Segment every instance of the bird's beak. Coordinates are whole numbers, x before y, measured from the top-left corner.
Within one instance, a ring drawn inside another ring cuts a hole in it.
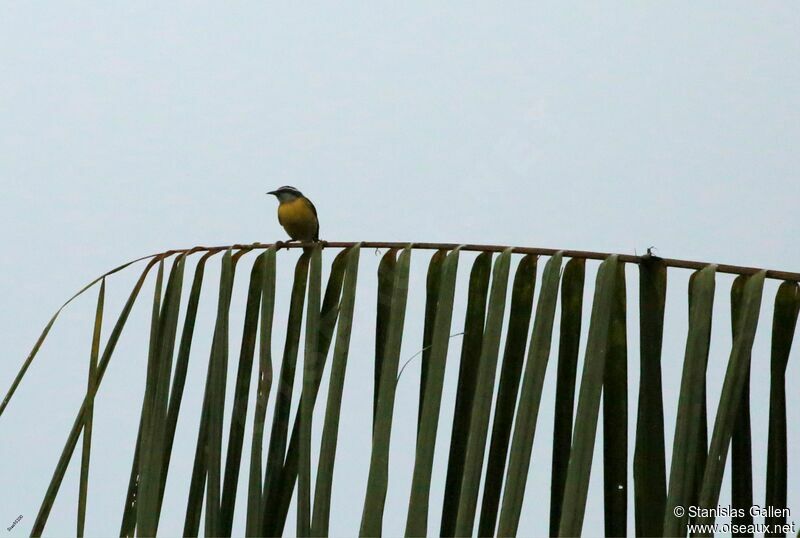
[[[270,191],[265,194],[269,195],[275,195],[277,191]]]

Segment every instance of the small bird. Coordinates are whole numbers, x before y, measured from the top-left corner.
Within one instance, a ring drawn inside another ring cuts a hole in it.
[[[267,193],[275,196],[278,200],[278,220],[292,240],[303,241],[319,241],[319,223],[316,210],[312,202],[293,186],[283,186]]]

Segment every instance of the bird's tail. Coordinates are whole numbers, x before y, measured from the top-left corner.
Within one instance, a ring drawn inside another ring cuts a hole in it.
[[[311,242],[315,244],[319,242],[319,230],[318,227]],[[309,254],[313,251],[313,247],[303,247],[303,252]]]

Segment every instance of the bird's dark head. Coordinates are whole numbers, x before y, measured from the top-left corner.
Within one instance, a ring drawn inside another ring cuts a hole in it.
[[[279,202],[289,202],[303,196],[303,194],[297,189],[291,186],[283,186],[267,193],[276,196]]]

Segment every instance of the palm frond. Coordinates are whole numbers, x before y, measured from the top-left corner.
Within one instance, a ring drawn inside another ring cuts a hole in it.
[[[81,435],[83,441],[77,491],[77,536],[86,535],[93,432],[98,391],[138,296],[155,267],[145,385],[120,527],[120,536],[152,536],[158,532],[193,345],[207,261],[222,252],[214,322],[192,470],[186,494],[184,536],[282,536],[294,499],[297,536],[327,536],[331,531],[338,441],[353,432],[340,430],[351,337],[360,329],[355,313],[361,248],[389,248],[377,265],[374,371],[370,456],[359,527],[361,537],[399,532],[383,528],[391,479],[397,472],[388,462],[398,448],[414,454],[405,524],[405,536],[428,535],[432,508],[441,501],[441,536],[542,534],[523,525],[526,507],[543,499],[525,499],[533,467],[545,465],[534,456],[554,331],[558,326],[549,516],[550,535],[576,536],[583,530],[602,402],[603,491],[605,535],[625,535],[628,527],[628,466],[632,463],[633,517],[636,536],[686,535],[688,523],[712,524],[714,517],[690,517],[675,507],[716,507],[726,466],[730,460],[732,508],[746,508],[731,523],[752,525],[754,454],[751,414],[764,406],[750,390],[752,356],[766,279],[781,279],[773,307],[765,505],[787,508],[788,437],[786,371],[800,309],[800,273],[652,257],[520,247],[418,243],[316,243],[285,246],[303,249],[294,267],[279,374],[273,379],[273,326],[276,313],[278,246],[258,244],[172,250],[135,261],[148,260],[101,349],[102,328],[109,308],[106,293],[109,277],[136,262],[126,263],[99,277],[67,301],[48,321],[0,405],[2,415],[64,308],[99,282],[85,393],[30,532],[41,537]],[[427,266],[415,437],[391,443],[400,398],[397,387],[401,347],[411,336],[406,319],[410,294],[412,250],[436,250]],[[688,288],[688,323],[679,394],[675,401],[662,386],[662,345],[665,340],[667,276],[671,268],[693,269]],[[732,343],[720,394],[706,394],[716,280],[720,274],[736,274],[730,292]],[[244,255],[262,249],[250,268],[232,395],[226,399],[229,365],[232,310],[236,269]],[[630,383],[626,266],[636,264],[639,271],[639,383]],[[448,399],[447,374],[453,316],[464,322],[453,401]],[[602,260],[596,275],[586,345],[581,349],[586,260]],[[465,307],[458,306],[458,266],[468,252],[478,252],[470,271]],[[178,336],[186,263],[194,253],[203,253],[196,264]],[[633,390],[637,391],[634,452],[629,462],[628,403]],[[334,259],[323,291],[323,258],[329,248],[342,248]],[[665,436],[665,405],[677,409],[673,438]],[[548,256],[533,315],[538,257]],[[709,444],[706,396],[718,400]],[[435,464],[437,455],[447,460],[441,500]],[[776,510],[764,519],[769,526],[786,524],[785,511]],[[248,455],[244,442],[250,407],[254,420]],[[583,364],[575,407],[578,359],[583,351]],[[243,532],[237,529],[236,507],[245,512]],[[510,267],[516,254],[519,259],[509,294]],[[266,423],[271,393],[275,394],[271,424]],[[672,441],[668,481],[665,444]],[[442,429],[450,427],[449,445],[441,443]],[[366,419],[346,426],[368,428]],[[239,477],[245,456],[248,476]],[[231,417],[225,443],[223,425]],[[164,264],[172,258],[167,277]]]

